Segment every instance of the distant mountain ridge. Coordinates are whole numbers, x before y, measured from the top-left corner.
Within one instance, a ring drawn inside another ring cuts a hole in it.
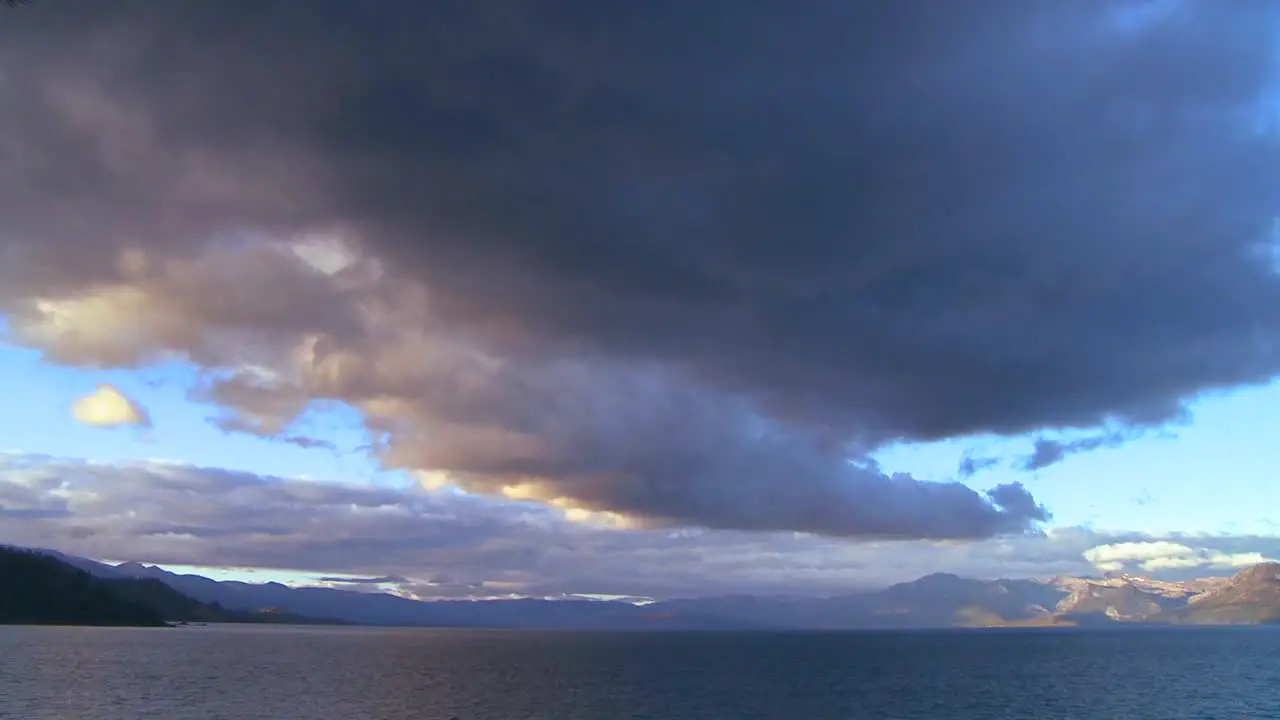
[[[1229,624],[1280,623],[1280,563],[1262,563],[1242,571],[1226,581],[1188,598],[1187,604],[1169,614],[1170,621],[1182,624]]]
[[[127,563],[117,566],[101,565],[97,571],[108,575],[156,579],[196,599],[236,609],[275,607],[314,617],[331,617],[362,625],[562,629],[721,629],[762,627],[756,623],[737,622],[695,611],[674,613],[660,609],[623,602],[584,599],[562,600],[529,599],[420,601],[385,593],[365,592],[319,587],[294,588],[275,582],[259,584],[230,581],[215,581],[202,576],[174,574],[155,566]]]
[[[302,616],[331,618],[355,624],[378,625],[552,629],[771,629],[826,630],[1044,626],[1115,626],[1139,624],[1259,624],[1280,622],[1280,563],[1260,563],[1229,578],[1206,578],[1174,582],[1112,572],[1102,577],[1061,576],[1039,579],[980,580],[941,572],[879,590],[819,598],[741,595],[668,600],[643,605],[607,600],[570,599],[416,600],[386,593],[214,580],[200,576],[175,574],[158,567],[132,563],[112,566],[80,558],[59,556],[101,578],[150,579],[201,602],[240,612],[273,608]]]

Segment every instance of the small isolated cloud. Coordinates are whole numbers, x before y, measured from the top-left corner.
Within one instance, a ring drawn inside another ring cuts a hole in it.
[[[152,426],[149,414],[145,408],[112,385],[103,384],[98,386],[94,392],[80,397],[73,402],[71,410],[73,416],[78,422],[97,427],[115,427],[128,426],[145,428]]]
[[[1022,470],[1033,471],[1043,469],[1060,462],[1072,455],[1100,449],[1118,447],[1141,435],[1141,430],[1133,428],[1110,429],[1069,440],[1043,437],[1038,438],[1031,453],[1020,458],[1017,465]]]
[[[330,441],[306,435],[289,435],[281,438],[281,441],[299,448],[306,449],[322,449],[332,451],[338,451],[337,445]]]
[[[1228,552],[1218,549],[1192,546],[1170,541],[1153,541],[1149,542],[1127,542],[1099,545],[1083,552],[1085,559],[1102,571],[1120,571],[1135,568],[1150,572],[1197,569],[1220,570],[1244,567],[1271,560],[1259,552]]]
[[[325,576],[321,577],[317,580],[322,583],[343,584],[370,584],[374,585],[389,584],[396,584],[408,582],[406,578],[392,575],[377,577],[359,577]]]
[[[979,457],[966,455],[961,461],[958,471],[958,475],[962,478],[967,479],[980,472],[999,464],[1000,459],[993,457]]]
[[[1035,472],[1057,464],[1075,455],[1101,449],[1117,448],[1147,432],[1146,428],[1117,426],[1083,433],[1067,431],[1065,436],[1061,435],[1054,437],[1043,435],[1035,438],[1029,452],[1023,452],[1008,459],[1009,466],[1017,470]],[[1007,458],[997,455],[965,455],[961,460],[956,474],[963,480],[1005,462]]]

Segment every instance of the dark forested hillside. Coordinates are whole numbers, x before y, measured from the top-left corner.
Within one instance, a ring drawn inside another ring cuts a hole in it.
[[[215,602],[201,602],[157,579],[128,577],[100,577],[73,563],[92,568],[96,564],[81,559],[55,555],[45,551],[0,546],[0,624],[139,625],[160,625],[166,622],[265,623],[298,624],[345,624],[338,621],[318,620],[275,608],[245,609],[228,609]]]
[[[162,626],[164,619],[160,611],[124,596],[107,582],[49,556],[31,551],[0,547],[0,624],[94,625],[111,626]]]

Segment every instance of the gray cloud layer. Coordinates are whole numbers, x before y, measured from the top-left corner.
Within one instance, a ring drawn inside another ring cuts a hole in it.
[[[996,488],[988,498],[961,487],[890,477],[842,462],[889,440],[1164,421],[1201,390],[1264,381],[1279,371],[1280,292],[1267,245],[1280,187],[1280,157],[1264,102],[1272,92],[1277,4],[1184,2],[1142,24],[1118,22],[1124,2],[857,3],[820,0],[798,13],[791,2],[759,0],[728,6],[694,4],[314,2],[42,3],[8,15],[0,29],[4,114],[0,119],[0,208],[5,295],[18,338],[65,362],[128,365],[174,350],[213,368],[268,364],[276,373],[256,387],[228,386],[213,399],[233,406],[226,427],[280,432],[314,398],[342,399],[367,412],[389,464],[449,473],[463,486],[669,522],[880,537],[976,537],[1026,528],[1045,514],[1019,485]],[[324,273],[258,248],[248,230],[276,237],[330,231],[382,263],[376,281]],[[64,331],[33,298],[53,296],[88,328],[131,313],[130,333]],[[93,303],[69,304],[94,287]]]
[[[1060,530],[1044,536],[1015,536],[968,543],[851,543],[792,533],[621,530],[568,521],[562,512],[533,503],[483,499],[452,493],[430,494],[279,478],[173,464],[145,463],[117,466],[37,456],[0,455],[0,541],[53,548],[85,556],[157,563],[303,570],[348,587],[371,583],[394,584],[424,595],[468,595],[596,593],[663,597],[734,593],[833,594],[908,580],[930,572],[947,571],[982,577],[1014,577],[1097,572],[1083,552],[1113,569],[1131,561],[1134,570],[1193,575],[1231,572],[1232,565],[1213,566],[1229,556],[1280,556],[1280,539],[1249,537],[1155,537]]]

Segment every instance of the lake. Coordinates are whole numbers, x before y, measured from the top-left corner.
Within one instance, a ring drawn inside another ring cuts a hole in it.
[[[1186,719],[1280,718],[1280,629],[1244,628],[1122,631],[1018,630],[807,634],[693,633],[650,634],[298,627],[210,626],[167,629],[30,628],[0,627],[0,718],[19,720],[202,719],[542,720],[933,719],[943,720]]]

